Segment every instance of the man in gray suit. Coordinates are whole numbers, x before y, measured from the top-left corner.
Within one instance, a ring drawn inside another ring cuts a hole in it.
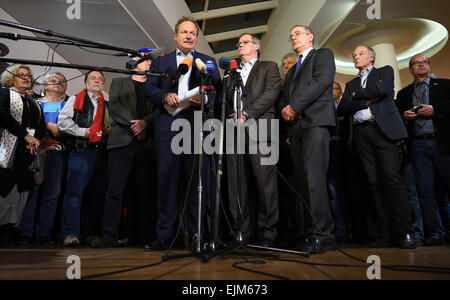
[[[335,71],[334,57],[332,51],[328,49],[313,49],[314,35],[311,29],[305,26],[297,25],[291,29],[289,39],[295,52],[300,56],[296,66],[293,66],[287,74],[281,106],[283,119],[289,123],[288,131],[291,147],[291,155],[294,163],[300,194],[304,200],[304,204],[310,213],[306,215],[306,227],[307,243],[302,239],[298,241],[298,247],[304,245],[304,250],[313,253],[322,253],[332,248],[334,241],[334,222],[331,212],[327,189],[326,175],[328,167],[329,155],[330,129],[336,127],[335,107],[333,97],[333,83]]]
[[[276,226],[278,221],[279,210],[276,165],[263,165],[261,159],[268,156],[261,153],[258,146],[258,152],[254,154],[228,155],[228,176],[230,208],[236,222],[246,241],[250,241],[251,227],[249,208],[249,198],[252,196],[248,189],[248,183],[250,179],[246,175],[245,161],[249,163],[252,176],[256,182],[257,191],[254,195],[257,199],[258,210],[256,235],[258,244],[265,247],[274,246],[277,236]],[[267,137],[262,140],[259,132],[256,143],[271,143],[271,121],[275,116],[275,104],[280,92],[280,76],[277,64],[274,62],[258,60],[261,43],[256,37],[250,34],[242,34],[237,45],[239,56],[241,60],[241,72],[235,75],[241,77],[243,86],[241,99],[242,105],[241,122],[252,121],[254,125],[263,123],[262,120],[267,121]],[[248,133],[250,129],[246,131],[246,140],[250,143]],[[237,119],[235,111],[231,116]],[[237,169],[237,159],[241,168]],[[240,207],[237,201],[239,194]],[[258,126],[258,131],[264,127]],[[241,182],[236,182],[239,177]],[[276,139],[274,143],[278,146]]]
[[[143,246],[155,237],[156,211],[155,205],[156,183],[155,169],[156,163],[154,149],[152,104],[144,99],[143,90],[148,77],[134,74],[132,77],[114,79],[111,83],[109,107],[113,121],[108,142],[108,184],[104,209],[103,226],[103,237],[101,241],[92,243],[94,248],[107,248],[121,245],[118,241],[119,235],[118,228],[121,217],[123,199],[125,187],[127,186],[127,223],[129,244],[138,244]],[[151,60],[146,60],[138,65],[134,71],[149,71]]]

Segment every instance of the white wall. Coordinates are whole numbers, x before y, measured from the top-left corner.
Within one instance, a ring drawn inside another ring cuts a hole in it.
[[[24,59],[42,61],[51,61],[53,52],[50,48],[50,54],[47,56],[49,49],[48,45],[42,42],[21,40],[17,41],[6,39],[0,39],[0,42],[8,46],[10,53],[4,58],[9,58]],[[68,82],[67,94],[73,95],[84,89],[84,76]],[[82,74],[79,70],[74,69],[60,68],[51,68],[50,72],[60,72],[64,74],[68,80],[76,77]],[[26,31],[0,25],[0,32],[4,32],[17,33],[26,36],[30,36],[37,37],[33,33]],[[20,23],[6,12],[0,8],[0,19],[16,23]],[[29,65],[33,71],[35,78],[46,71],[46,67]],[[53,61],[59,63],[70,63],[57,53],[55,53]],[[34,88],[35,92],[39,92],[40,88],[37,84]],[[54,44],[49,46],[54,47]]]

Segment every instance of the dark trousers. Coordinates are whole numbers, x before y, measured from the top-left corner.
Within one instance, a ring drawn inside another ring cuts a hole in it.
[[[379,128],[374,124],[368,125],[354,126],[354,138],[355,148],[368,181],[371,194],[372,203],[378,235],[378,238],[389,238],[391,235],[391,225],[395,230],[397,235],[410,234],[414,233],[411,223],[411,211],[410,211],[408,194],[402,177],[399,152],[395,143],[387,138]]]
[[[47,154],[44,170],[44,180],[42,185],[36,185],[32,191],[23,212],[21,225],[19,228],[20,235],[23,237],[31,238],[34,232],[37,240],[50,237],[53,226],[58,204],[62,189],[63,179],[65,172],[67,161],[67,153],[62,151],[49,150]],[[42,195],[39,208],[38,205],[39,201],[38,197],[41,191]],[[34,231],[35,216],[37,217],[35,230]],[[36,209],[38,209],[38,214],[36,214]]]
[[[437,235],[441,237],[445,237],[445,231],[442,222],[438,202],[436,198],[435,188],[436,182],[436,173],[446,188],[450,189],[450,154],[441,154],[438,149],[438,145],[434,139],[428,140],[419,140],[413,139],[411,145],[411,150],[412,162],[421,206],[426,236]]]
[[[276,227],[279,217],[279,207],[278,192],[277,173],[274,165],[261,165],[261,158],[271,156],[259,154],[236,154],[227,156],[228,170],[228,181],[230,209],[236,224],[237,229],[241,231],[246,239],[250,238],[251,228],[251,217],[249,200],[252,196],[256,198],[257,222],[257,239],[269,239],[276,242],[277,236],[277,231]],[[249,188],[249,182],[251,178],[254,178],[257,190],[252,192]],[[239,194],[239,203],[238,200],[238,192]]]
[[[138,232],[128,232],[129,238],[142,244],[149,241],[154,238],[155,208],[156,179],[154,174],[156,167],[154,152],[146,148],[141,143],[134,141],[127,146],[109,150],[108,183],[104,208],[103,227],[104,235],[115,239],[119,239],[119,225],[122,214],[124,195],[128,181],[128,187],[127,191],[131,193],[126,196],[127,200],[127,228],[136,230],[137,227]]]
[[[198,196],[197,190],[198,182],[198,156],[191,154],[174,154],[171,147],[171,139],[156,142],[157,170],[157,238],[173,238],[176,228],[175,228],[178,217],[178,198],[180,185],[182,188],[182,200],[186,199],[186,189],[189,195],[187,198],[188,211],[183,221],[184,229],[184,234],[192,236],[196,231],[196,227]],[[210,207],[210,187],[211,157],[203,154],[202,183],[203,187],[202,194],[202,216],[206,213],[207,207]],[[188,189],[187,187],[189,180],[191,181]],[[209,223],[203,222],[203,226]]]
[[[306,234],[311,237],[326,239],[330,241],[334,241],[334,235],[333,231],[335,226],[334,220],[331,214],[330,203],[327,190],[327,182],[326,177],[328,168],[330,135],[328,129],[323,127],[311,127],[313,128],[298,129],[294,131],[290,138],[291,146],[291,156],[294,164],[297,177],[300,194],[305,201],[306,219]]]
[[[330,144],[330,153],[329,166],[327,174],[328,191],[329,193],[331,207],[333,216],[335,220],[335,235],[342,238],[347,238],[348,233],[347,230],[347,224],[346,217],[344,213],[345,202],[347,198],[345,187],[344,164],[344,145],[341,144],[339,138],[334,136]]]
[[[108,155],[105,149],[100,149],[98,155],[94,168],[94,172],[92,178],[87,187],[83,197],[82,213],[83,217],[82,217],[84,232],[81,233],[86,238],[100,235],[102,228],[102,223],[107,185],[108,177]]]

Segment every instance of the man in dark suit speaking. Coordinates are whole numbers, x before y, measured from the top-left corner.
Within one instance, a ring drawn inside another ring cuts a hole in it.
[[[402,179],[399,153],[396,142],[407,137],[407,133],[398,110],[394,102],[394,73],[391,66],[385,66],[378,69],[373,66],[375,59],[375,52],[372,48],[365,46],[358,46],[353,53],[354,66],[359,70],[358,77],[347,83],[344,94],[338,107],[338,115],[346,117],[349,124],[349,144],[353,141],[356,152],[361,162],[368,181],[372,197],[375,220],[378,234],[369,245],[373,247],[383,247],[391,245],[392,240],[400,248],[416,248],[411,223],[411,214],[408,202],[408,194]],[[391,222],[396,232],[391,237],[391,229],[390,224]]]
[[[284,95],[281,104],[283,119],[291,124],[288,131],[291,147],[291,154],[299,182],[299,190],[302,197],[311,214],[306,216],[306,232],[308,240],[304,250],[312,253],[322,253],[330,249],[334,241],[334,221],[331,214],[329,198],[327,192],[327,186],[326,175],[328,167],[329,155],[330,129],[336,126],[335,107],[333,97],[333,85],[335,70],[334,56],[330,49],[313,49],[314,35],[310,28],[304,26],[296,25],[291,29],[289,38],[293,49],[299,56],[298,64],[292,67],[287,75],[284,90]],[[300,240],[299,245],[304,245],[304,241]]]
[[[275,167],[278,157],[274,159],[273,164],[265,164],[261,158],[267,158],[271,154],[262,154],[259,146],[257,153],[252,153],[228,155],[228,178],[230,206],[235,221],[242,226],[236,228],[242,232],[246,241],[250,241],[250,226],[249,199],[250,194],[247,175],[245,160],[250,164],[252,177],[256,180],[257,191],[255,195],[258,208],[257,227],[257,241],[260,246],[271,247],[275,245],[277,234],[276,226],[278,221],[279,207],[278,199],[277,176]],[[233,99],[236,101],[240,100],[242,104],[241,121],[251,127],[256,126],[255,136],[249,136],[250,127],[245,132],[246,139],[249,143],[256,142],[260,147],[260,143],[268,144],[273,142],[278,147],[278,141],[271,136],[271,121],[275,116],[275,104],[280,92],[280,75],[276,62],[259,61],[259,53],[261,49],[261,41],[251,34],[242,34],[237,45],[239,56],[241,60],[241,72],[235,75],[241,77],[243,86],[241,99]],[[240,167],[237,171],[237,158],[240,162]],[[234,111],[234,118],[237,119],[237,111]],[[258,131],[263,130],[268,132],[262,134]],[[239,177],[241,182],[236,182]],[[232,107],[238,107],[233,103]],[[239,198],[237,192],[239,189]],[[236,202],[240,201],[240,205]]]
[[[188,92],[201,85],[201,73],[194,63],[184,76],[170,76],[166,78],[150,77],[146,84],[145,93],[146,97],[153,102],[155,109],[155,145],[157,160],[157,240],[147,246],[146,250],[164,250],[168,248],[175,233],[175,226],[178,214],[178,189],[182,177],[190,179],[195,157],[191,154],[175,154],[171,147],[172,139],[180,132],[171,130],[172,124],[175,120],[184,119],[193,125],[194,113],[194,107],[201,105],[198,97],[189,99],[191,105],[174,114],[169,113],[166,107],[178,108],[180,104],[180,98]],[[194,61],[198,58],[205,63],[209,60],[213,61],[215,66],[214,83],[218,96],[220,93],[220,77],[215,59],[196,51],[197,39],[199,32],[199,27],[194,19],[187,17],[182,17],[175,26],[174,39],[177,45],[177,50],[154,60],[151,67],[151,71],[156,73],[175,74],[179,66],[189,57]],[[192,236],[194,234],[197,202],[195,197],[197,189],[195,184],[196,180],[192,180],[190,191],[191,196],[189,202],[186,220],[185,234]],[[203,165],[203,201],[202,208],[205,208],[207,201],[210,168],[208,162],[209,157],[203,156],[204,160]],[[181,171],[184,164],[185,172]],[[199,177],[194,174],[194,179]]]

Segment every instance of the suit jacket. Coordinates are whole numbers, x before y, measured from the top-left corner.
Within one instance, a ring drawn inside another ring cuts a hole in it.
[[[297,120],[295,124],[288,124],[288,132],[293,133],[292,129],[308,128],[320,126],[336,127],[336,115],[333,94],[333,84],[335,73],[334,55],[330,49],[313,49],[303,61],[299,72],[295,76],[296,67],[294,66],[290,69],[287,75],[281,105],[281,109],[290,104],[302,119]]]
[[[392,67],[388,65],[378,69],[374,67],[367,78],[366,88],[361,88],[361,78],[357,77],[346,83],[345,90],[337,110],[339,116],[346,117],[347,133],[348,144],[351,144],[353,133],[353,125],[352,127],[353,116],[357,111],[365,109],[369,107],[377,125],[388,138],[392,140],[399,140],[407,137],[407,133],[399,112],[394,102],[394,73]],[[379,100],[373,103],[368,106],[365,101],[378,98]]]
[[[258,125],[260,120],[264,119],[267,120],[267,139],[271,141],[271,125],[270,120],[275,119],[275,103],[280,93],[281,86],[280,81],[281,80],[278,67],[275,62],[265,61],[257,61],[252,68],[245,86],[242,89],[242,98],[243,106],[242,110],[247,114],[248,118],[256,120]],[[258,131],[258,140],[261,140],[260,136]]]
[[[435,128],[437,141],[440,149],[446,153],[450,152],[450,79],[438,79],[430,78],[429,96],[430,104],[434,109],[434,115],[432,118]],[[413,83],[398,92],[397,97],[397,103],[401,116],[407,110],[413,109],[413,96],[414,88]],[[406,122],[407,129],[410,137],[415,136],[415,120],[411,120]]]
[[[200,108],[190,106],[175,116],[169,115],[164,107],[164,97],[169,93],[178,93],[178,80],[174,80],[170,77],[159,77],[151,76],[146,83],[144,94],[145,98],[153,102],[155,109],[155,142],[165,140],[169,140],[178,133],[171,131],[171,125],[173,120],[179,118],[186,118],[192,122],[193,112]],[[204,62],[210,60],[214,62],[215,68],[213,85],[215,86],[218,98],[216,102],[220,102],[222,87],[217,65],[215,59],[199,52],[195,51],[193,57],[192,71],[190,76],[189,89],[190,90],[201,85],[201,73],[196,66],[195,61],[198,57]],[[160,56],[152,62],[151,71],[157,73],[172,74],[177,70],[177,65],[176,52],[174,51],[164,56]]]
[[[108,150],[129,145],[132,141],[134,137],[129,129],[131,125],[129,121],[139,119],[137,113],[137,99],[134,82],[130,77],[127,78],[114,78],[110,87],[110,95],[109,108],[110,114],[113,120],[110,133],[108,139]],[[147,122],[148,126],[146,130],[146,139],[144,143],[147,148],[152,149],[154,148],[154,122],[153,106],[151,102],[147,101],[146,103],[147,113],[143,120]]]

